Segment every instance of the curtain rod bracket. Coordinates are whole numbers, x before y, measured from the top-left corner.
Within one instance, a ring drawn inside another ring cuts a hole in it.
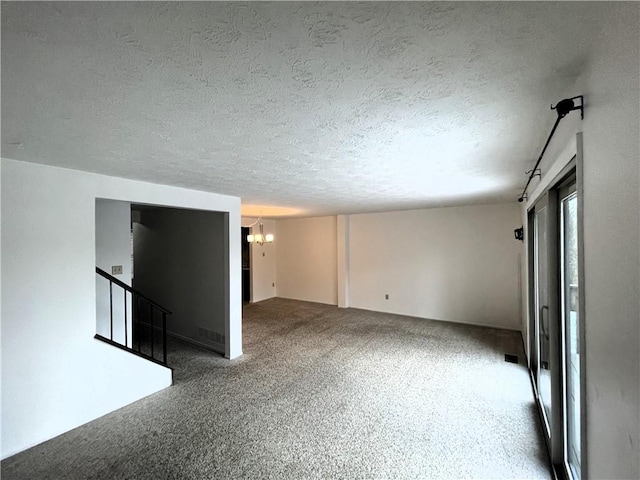
[[[539,165],[550,142],[562,118],[572,111],[576,110],[580,110],[581,115],[581,119],[584,119],[583,95],[577,96],[561,100],[555,106],[551,105],[551,109],[556,111],[558,116],[549,136],[535,165],[531,171],[527,172],[529,176],[528,180],[524,188],[522,193],[518,199],[518,202],[523,202],[526,196],[527,189],[533,177],[537,175]],[[575,104],[574,100],[579,100],[579,105]]]
[[[580,110],[581,119],[584,119],[583,96],[579,95],[571,98],[560,100],[555,106],[551,105],[551,109],[556,111],[559,118],[563,118],[570,112],[576,110]],[[579,99],[579,105],[575,105],[574,99],[576,100]]]

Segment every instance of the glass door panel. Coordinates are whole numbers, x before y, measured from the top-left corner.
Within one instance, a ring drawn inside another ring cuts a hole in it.
[[[579,281],[582,277],[579,214],[579,201],[577,188],[575,163],[571,162],[553,184],[537,198],[527,215],[529,231],[527,236],[529,277],[529,365],[534,379],[536,402],[541,416],[550,456],[558,477],[570,480],[580,480],[586,468],[582,461],[585,426],[582,419],[584,403],[584,387],[581,383],[581,362],[585,361],[580,348],[584,348],[583,334],[580,328],[582,286]]]
[[[542,406],[546,425],[547,435],[550,435],[551,413],[551,382],[550,367],[549,312],[548,263],[548,207],[536,209],[535,218],[535,289],[536,351],[537,355],[536,372],[537,389],[540,402]]]
[[[578,271],[578,247],[577,196],[575,191],[561,199],[561,244],[562,266],[562,315],[564,335],[564,384],[565,423],[564,427],[565,435],[565,459],[569,472],[574,479],[579,479],[581,470],[580,412],[580,365]]]

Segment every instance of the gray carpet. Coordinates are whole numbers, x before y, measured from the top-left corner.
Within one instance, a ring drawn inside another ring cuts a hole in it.
[[[420,478],[550,478],[548,461],[526,367],[504,362],[504,353],[524,354],[519,333],[279,299],[274,299],[244,308],[244,357],[231,361],[180,341],[170,341],[169,362],[174,368],[174,386],[1,462],[2,479],[187,479]]]

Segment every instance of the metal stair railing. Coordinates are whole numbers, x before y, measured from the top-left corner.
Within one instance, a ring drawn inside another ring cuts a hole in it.
[[[114,277],[96,266],[96,273],[109,281],[109,315],[110,319],[109,328],[109,338],[96,333],[95,338],[161,365],[167,367],[167,331],[166,324],[167,316],[173,313],[152,300],[142,293]],[[114,318],[113,291],[114,285],[124,290],[123,295],[124,299],[123,306],[124,328],[124,344],[114,339]],[[128,336],[128,313],[127,291],[131,296],[131,305],[135,304],[135,316],[132,311],[131,326],[132,337],[130,343]],[[155,325],[155,312],[161,314],[161,325]],[[141,314],[144,315],[143,306],[148,306],[146,322],[142,320]],[[155,343],[161,343],[162,349],[160,356]],[[156,341],[158,328],[161,339]],[[142,339],[148,332],[148,338]]]

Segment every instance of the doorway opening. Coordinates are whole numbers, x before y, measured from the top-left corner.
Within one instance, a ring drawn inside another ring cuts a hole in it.
[[[247,239],[247,237],[250,233],[250,227],[241,227],[241,235],[242,267],[242,299],[243,305],[251,302],[251,277],[250,244]]]

